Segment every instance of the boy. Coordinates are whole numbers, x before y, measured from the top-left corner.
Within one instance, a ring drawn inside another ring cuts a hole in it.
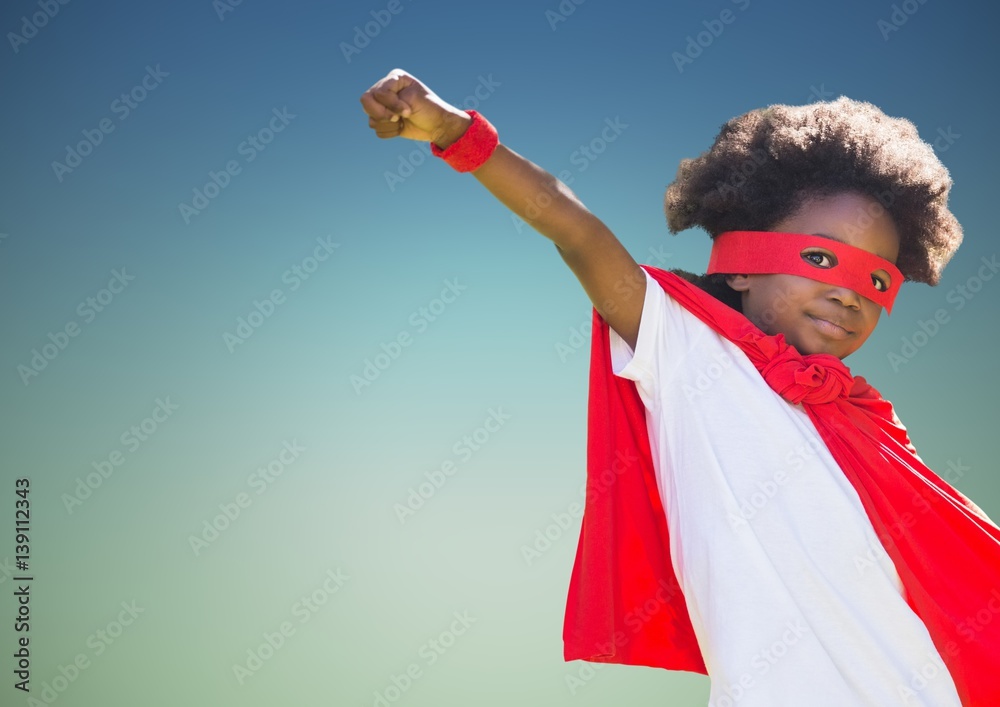
[[[714,239],[707,274],[670,273],[637,264],[609,230],[558,180],[498,142],[494,128],[475,111],[458,111],[397,68],[360,99],[378,136],[431,140],[432,151],[460,171],[470,171],[496,197],[554,243],[594,304],[588,444],[588,495],[564,629],[566,657],[698,671],[712,676],[711,705],[722,705],[1000,704],[1000,683],[991,668],[1000,663],[1000,621],[968,639],[958,623],[987,602],[1000,583],[1000,530],[972,503],[924,466],[887,401],[839,361],[862,346],[906,277],[934,284],[961,240],[961,229],[946,207],[948,175],[909,123],[847,99],[799,108],[776,106],[728,121],[709,154],[683,162],[665,200],[671,231],[702,224]],[[635,451],[638,465],[601,484],[597,479],[621,450]],[[753,158],[756,176],[733,186],[734,166]],[[543,191],[550,203],[531,219],[525,211]]]

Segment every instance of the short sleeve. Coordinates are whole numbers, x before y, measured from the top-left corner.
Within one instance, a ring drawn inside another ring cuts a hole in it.
[[[613,328],[609,327],[610,350],[612,371],[615,375],[635,381],[638,389],[644,400],[650,399],[654,387],[656,367],[657,342],[662,340],[663,333],[666,292],[660,284],[643,268],[646,279],[646,286],[635,351],[628,344]]]

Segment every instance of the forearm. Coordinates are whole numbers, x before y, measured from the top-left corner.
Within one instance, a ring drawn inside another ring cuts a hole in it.
[[[603,223],[580,202],[567,185],[537,165],[518,154],[501,143],[486,162],[473,172],[473,176],[501,202],[541,234],[554,242],[559,249],[565,251],[576,247],[586,235],[597,230],[607,230]],[[469,119],[456,116],[445,136],[434,143],[444,149],[459,138],[469,123]]]

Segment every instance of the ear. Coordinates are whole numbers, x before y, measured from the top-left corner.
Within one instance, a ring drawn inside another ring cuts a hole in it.
[[[749,275],[745,274],[730,274],[726,275],[726,283],[734,290],[742,292],[748,290],[750,285]]]

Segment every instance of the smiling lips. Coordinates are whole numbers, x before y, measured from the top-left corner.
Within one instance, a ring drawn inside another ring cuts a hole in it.
[[[811,315],[806,315],[815,322],[819,331],[830,338],[837,339],[845,339],[852,336],[853,332],[829,321],[815,317]]]

